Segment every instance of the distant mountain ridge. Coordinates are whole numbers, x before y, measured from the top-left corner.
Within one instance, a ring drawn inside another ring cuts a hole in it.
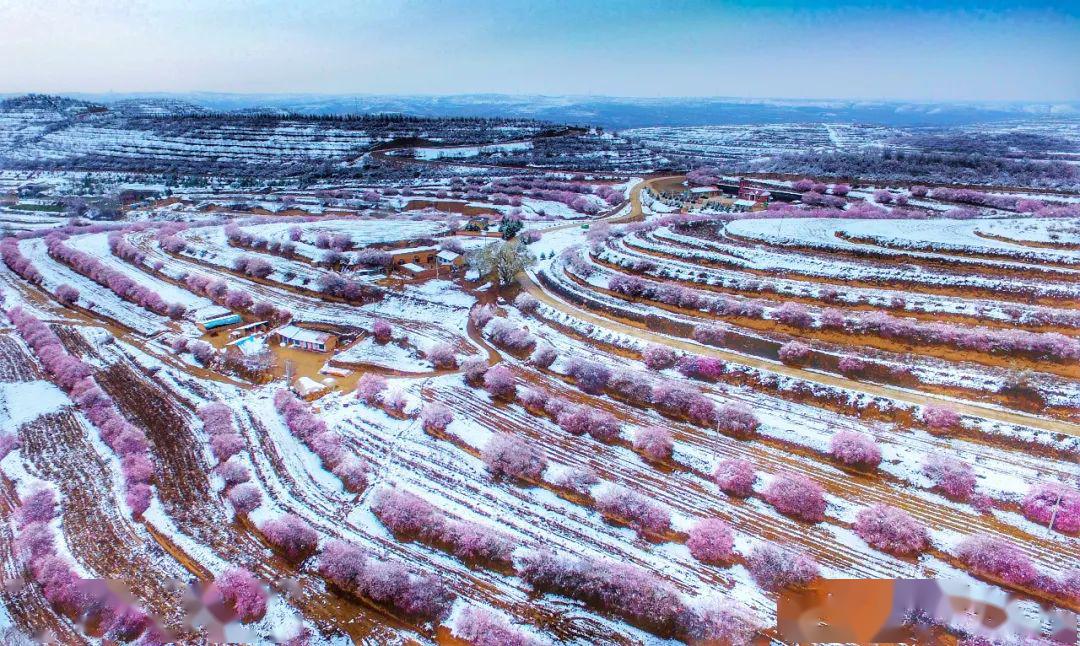
[[[598,125],[611,129],[654,126],[683,126],[782,123],[855,123],[889,126],[931,126],[942,127],[1043,117],[1080,117],[1080,102],[1032,102],[992,103],[761,99],[725,98],[643,98],[587,96],[543,96],[488,94],[469,94],[442,96],[266,94],[195,93],[179,94],[149,93],[127,94],[70,94],[71,99],[103,104],[120,109],[121,105],[141,114],[175,114],[206,111],[239,112],[270,111],[325,115],[356,113],[398,113],[417,116],[447,117],[462,116],[528,118],[577,125]]]

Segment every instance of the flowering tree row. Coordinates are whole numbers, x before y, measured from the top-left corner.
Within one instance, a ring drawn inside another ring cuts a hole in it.
[[[371,510],[394,534],[402,538],[416,540],[448,551],[465,561],[477,561],[509,567],[512,563],[512,553],[519,545],[514,539],[483,524],[455,518],[408,491],[391,488],[384,488],[375,493],[371,505]]]
[[[62,236],[53,234],[46,237],[46,244],[49,255],[55,259],[110,290],[123,299],[133,303],[160,315],[175,319],[182,319],[187,309],[180,303],[167,303],[156,291],[137,282],[126,274],[111,267],[87,253],[67,247]]]
[[[31,579],[40,586],[47,601],[59,612],[69,617],[73,622],[100,626],[105,638],[118,642],[133,641],[146,634],[149,643],[155,638],[160,639],[161,631],[143,610],[124,600],[101,581],[83,579],[75,570],[57,546],[55,533],[51,524],[57,517],[57,502],[55,493],[51,488],[41,487],[28,494],[15,513],[14,548],[22,564],[28,569]]]
[[[600,610],[611,613],[634,625],[663,637],[673,637],[693,642],[708,641],[736,644],[748,644],[761,627],[753,612],[731,599],[709,599],[692,602],[684,598],[669,584],[641,568],[608,560],[559,555],[547,550],[535,550],[523,555],[516,566],[518,575],[539,591],[562,595],[587,603]]]
[[[765,302],[755,299],[711,298],[679,285],[647,280],[640,277],[615,273],[608,282],[608,290],[628,297],[652,300],[680,308],[709,311],[720,316],[771,319],[788,326],[803,330],[817,329],[842,331],[859,334],[874,334],[888,339],[921,344],[951,346],[959,349],[1004,356],[1025,355],[1037,360],[1070,361],[1080,358],[1080,341],[1056,332],[1040,333],[1016,329],[971,328],[947,323],[929,323],[895,316],[879,310],[864,312],[850,319],[839,309],[814,310],[798,302],[787,302],[777,307],[766,308]]]
[[[24,256],[19,248],[18,243],[19,239],[15,237],[7,237],[0,241],[0,257],[8,268],[27,281],[39,285],[42,279],[42,275],[38,269],[34,266],[32,261]]]
[[[102,439],[120,457],[126,486],[126,500],[135,515],[140,516],[149,506],[152,495],[150,484],[154,474],[154,467],[149,455],[149,442],[144,432],[130,423],[123,417],[111,398],[94,381],[92,368],[80,359],[68,353],[55,333],[45,324],[17,306],[7,313],[19,333],[42,363],[52,380],[68,394],[94,426]]]
[[[278,307],[267,301],[256,301],[247,291],[229,288],[228,283],[222,279],[196,274],[189,274],[184,277],[184,285],[191,291],[196,294],[205,296],[220,305],[233,309],[249,310],[256,317],[270,321],[275,324],[283,324],[292,319],[292,312],[286,308]]]
[[[436,621],[443,619],[449,614],[455,595],[437,575],[414,573],[402,562],[375,555],[360,547],[344,541],[336,540],[328,543],[321,551],[317,565],[319,573],[340,590],[368,599],[377,604],[389,607],[407,616],[423,620]]]
[[[542,646],[542,642],[510,624],[505,617],[487,609],[469,605],[458,614],[454,628],[454,634],[474,646]]]
[[[326,424],[319,416],[312,412],[307,404],[294,396],[288,390],[282,389],[274,394],[274,406],[284,419],[291,433],[300,440],[319,457],[325,467],[342,480],[348,490],[355,492],[361,491],[367,486],[369,467],[365,461],[348,451],[340,434],[329,429]]]

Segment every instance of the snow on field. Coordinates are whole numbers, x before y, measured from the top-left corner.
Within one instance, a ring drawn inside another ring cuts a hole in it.
[[[416,159],[428,161],[443,159],[466,159],[476,157],[482,154],[487,155],[513,151],[528,150],[533,149],[533,142],[528,141],[480,146],[474,146],[439,148],[416,148],[410,149]]]
[[[1003,237],[1021,242],[1051,243],[1058,244],[1080,245],[1080,219],[1040,218],[1026,218],[1022,219],[991,220],[982,221],[974,228],[974,234],[984,241],[986,235]]]
[[[164,329],[168,320],[145,309],[122,299],[110,290],[79,274],[51,258],[47,252],[43,238],[30,238],[20,242],[19,246],[24,256],[31,260],[42,274],[44,288],[53,293],[59,285],[67,284],[77,288],[80,294],[78,304],[89,310],[128,327],[151,335]]]
[[[938,219],[927,222],[910,220],[849,220],[842,223],[833,223],[838,233],[855,238],[866,238],[887,246],[922,249],[933,249],[982,253],[995,253],[1037,262],[1051,262],[1069,264],[1080,264],[1080,251],[1041,249],[1035,249],[1000,240],[980,236],[975,233],[985,225],[986,220],[958,220]]]
[[[108,232],[71,237],[64,243],[68,246],[86,252],[111,268],[127,275],[140,284],[149,287],[169,303],[180,303],[190,310],[201,310],[214,307],[215,303],[204,297],[198,296],[183,288],[161,279],[148,272],[139,270],[126,261],[111,254],[108,242]]]
[[[51,382],[40,380],[24,382],[0,382],[0,428],[8,430],[16,430],[24,424],[32,421],[43,415],[54,412],[72,404],[67,396]]]

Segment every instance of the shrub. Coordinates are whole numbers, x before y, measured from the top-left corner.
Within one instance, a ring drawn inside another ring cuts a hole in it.
[[[797,302],[787,302],[782,305],[773,312],[773,316],[780,322],[786,325],[803,329],[809,328],[813,323],[813,317],[808,310],[805,305]]]
[[[845,465],[863,468],[875,468],[880,464],[882,457],[880,448],[873,438],[869,435],[847,430],[840,430],[833,435],[830,441],[830,455],[836,460]]]
[[[434,346],[428,351],[427,356],[428,360],[437,368],[444,369],[451,369],[457,367],[457,360],[453,347],[449,344],[443,343]]]
[[[233,432],[233,420],[232,413],[229,407],[221,402],[214,402],[201,406],[197,411],[197,415],[203,423],[205,431],[210,435],[214,435]]]
[[[956,556],[966,565],[978,573],[998,578],[1010,584],[1025,585],[1034,581],[1039,574],[1028,558],[1016,545],[997,537],[983,534],[967,537],[956,547]]]
[[[234,508],[237,514],[247,514],[260,506],[262,499],[262,494],[260,489],[255,485],[251,483],[243,483],[235,486],[229,491],[227,497]]]
[[[1055,587],[1058,594],[1071,601],[1080,601],[1080,568],[1074,568],[1067,571],[1059,577]]]
[[[216,597],[228,607],[232,609],[241,622],[246,623],[257,621],[263,617],[266,610],[267,594],[262,584],[247,570],[240,568],[232,568],[217,576],[208,593],[212,599]]]
[[[546,467],[547,463],[545,458],[541,451],[533,447],[521,438],[507,434],[496,434],[491,437],[482,452],[482,458],[491,474],[495,477],[503,476],[522,479],[538,479]]]
[[[976,477],[970,465],[953,458],[937,454],[931,454],[926,460],[922,468],[923,473],[949,498],[960,501],[968,501],[974,493],[976,484]]]
[[[55,491],[50,487],[43,486],[36,489],[23,498],[22,502],[15,514],[17,527],[21,530],[31,523],[49,523],[56,515],[56,509],[57,501]]]
[[[1024,498],[1022,505],[1024,515],[1030,520],[1048,526],[1053,520],[1053,529],[1063,532],[1075,532],[1080,531],[1080,491],[1058,483],[1040,483],[1032,488]]]
[[[697,355],[690,355],[682,358],[679,363],[678,368],[681,374],[688,377],[708,381],[716,381],[724,373],[724,365],[723,361],[717,358]]]
[[[380,375],[369,372],[362,375],[357,383],[356,397],[371,406],[377,406],[381,404],[384,394],[388,387],[386,379]]]
[[[475,646],[539,646],[540,642],[510,625],[506,619],[489,610],[470,606],[462,610],[458,616],[453,630],[454,634],[466,642]]]
[[[496,365],[487,370],[483,378],[484,389],[494,398],[509,399],[513,399],[516,394],[516,388],[515,379],[512,372],[506,367],[502,365]]]
[[[681,636],[691,643],[720,643],[735,646],[747,646],[752,643],[756,634],[762,627],[761,623],[754,612],[744,605],[731,599],[711,597],[696,603],[694,607],[682,613],[679,620]]]
[[[867,365],[865,361],[856,357],[845,356],[840,359],[838,363],[838,367],[841,373],[850,378],[858,376],[866,369]]]
[[[574,406],[561,409],[556,416],[557,424],[565,431],[576,436],[589,435],[600,442],[611,442],[620,435],[620,428],[616,419],[612,414],[582,406]]]
[[[670,512],[650,499],[622,486],[612,485],[601,491],[596,497],[596,507],[603,515],[616,517],[626,522],[640,534],[651,533],[662,533],[670,528]]]
[[[513,301],[515,307],[526,313],[530,313],[536,310],[539,305],[539,301],[534,297],[526,293],[520,293]]]
[[[648,368],[655,370],[661,370],[669,368],[675,365],[678,355],[676,351],[666,346],[651,344],[642,351],[642,360]]]
[[[71,305],[78,301],[80,294],[78,289],[66,283],[57,287],[55,294],[58,300],[65,305]]]
[[[720,431],[737,438],[747,438],[753,436],[761,424],[755,414],[743,402],[733,402],[722,405],[716,415]]]
[[[534,365],[541,368],[549,368],[558,357],[558,353],[553,346],[545,342],[537,342],[536,346],[530,358],[530,362]]]
[[[753,465],[748,460],[730,459],[719,463],[714,472],[713,476],[722,491],[734,496],[747,497],[753,495],[753,486],[757,478]]]
[[[654,426],[639,429],[634,436],[633,445],[635,449],[645,455],[648,459],[659,461],[671,458],[673,450],[673,441],[670,431],[661,427]]]
[[[858,511],[854,525],[854,532],[870,545],[883,551],[902,556],[916,554],[925,550],[929,544],[929,537],[926,527],[901,509],[882,504],[876,504]]]
[[[732,557],[734,546],[734,538],[730,527],[724,522],[717,518],[707,518],[699,521],[689,531],[686,545],[693,557],[700,561],[708,563],[723,563]]]
[[[346,455],[332,468],[332,473],[343,481],[345,488],[352,492],[358,492],[364,490],[368,484],[368,477],[369,467],[365,461],[353,455]]]
[[[825,516],[826,503],[821,486],[806,476],[794,473],[781,473],[772,479],[763,492],[764,499],[781,513],[809,522],[820,522]]]
[[[371,332],[376,342],[384,344],[389,342],[392,338],[393,330],[389,323],[383,319],[376,319],[373,324]]]
[[[840,184],[833,184],[831,191],[834,195],[840,196],[844,196],[848,194],[851,190],[851,186],[847,184],[842,183]]]
[[[555,485],[585,495],[589,494],[591,488],[600,482],[599,477],[591,470],[587,468],[569,468],[561,471],[553,481]]]
[[[452,411],[446,406],[437,402],[430,402],[424,406],[421,412],[421,418],[424,428],[429,431],[443,432],[454,418]]]
[[[219,464],[214,470],[224,481],[227,487],[250,481],[250,474],[248,468],[240,462],[229,460]]]
[[[288,560],[294,563],[298,563],[314,553],[318,544],[318,534],[308,523],[295,515],[286,513],[276,518],[265,521],[260,528],[267,541]]]
[[[404,393],[399,390],[394,390],[383,395],[382,400],[383,406],[386,411],[396,415],[401,416],[405,414],[405,410],[408,404],[408,401]]]
[[[484,329],[485,334],[498,346],[513,352],[522,352],[534,346],[536,342],[535,337],[529,333],[527,329],[515,325],[503,317],[494,317]]]
[[[581,390],[590,394],[599,394],[604,390],[611,375],[610,370],[604,364],[573,357],[567,361],[567,373],[574,378],[576,383]]]
[[[126,503],[132,511],[134,517],[138,518],[148,509],[152,498],[152,493],[151,489],[148,485],[139,483],[133,483],[128,486],[126,491],[125,498]]]
[[[482,330],[487,324],[496,314],[496,310],[494,306],[488,304],[475,307],[470,314],[470,319],[474,326],[478,330]]]
[[[806,363],[810,356],[811,350],[810,346],[798,341],[790,341],[779,347],[778,356],[782,362],[789,365],[802,365]]]
[[[692,338],[696,341],[703,344],[718,346],[723,345],[726,336],[726,332],[723,328],[713,325],[698,325],[693,328],[692,333]]]
[[[752,550],[747,562],[747,567],[750,573],[759,586],[767,590],[775,591],[787,588],[801,587],[807,585],[819,577],[819,569],[811,557],[803,551],[771,544],[759,544]]]
[[[210,442],[212,453],[219,462],[224,462],[240,452],[244,449],[244,441],[240,436],[234,433],[223,433],[221,434],[212,436]]]
[[[886,204],[890,203],[894,200],[894,196],[890,191],[883,189],[878,189],[873,192],[873,197],[874,201],[880,204]]]
[[[476,357],[465,361],[461,364],[462,372],[467,382],[474,385],[478,384],[484,376],[488,369],[488,364],[485,359]]]
[[[950,409],[935,405],[927,405],[923,407],[921,416],[923,423],[927,425],[932,432],[944,432],[958,428],[960,424],[960,416],[954,411]]]
[[[843,329],[845,325],[845,316],[842,310],[835,308],[828,308],[822,311],[820,321],[822,328],[829,329]]]
[[[484,525],[450,518],[431,504],[406,491],[383,489],[376,494],[372,504],[372,510],[383,523],[396,534],[430,543],[448,546],[453,553],[463,559],[485,559],[509,564],[514,544],[508,537]]]

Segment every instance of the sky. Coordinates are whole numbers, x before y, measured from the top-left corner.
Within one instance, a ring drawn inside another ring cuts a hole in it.
[[[446,94],[479,93],[633,96],[699,96],[890,99],[933,101],[1080,101],[1080,1],[1015,2],[958,0],[797,2],[788,0],[695,1],[665,0],[319,0],[0,0],[0,92],[194,92],[357,94]]]

